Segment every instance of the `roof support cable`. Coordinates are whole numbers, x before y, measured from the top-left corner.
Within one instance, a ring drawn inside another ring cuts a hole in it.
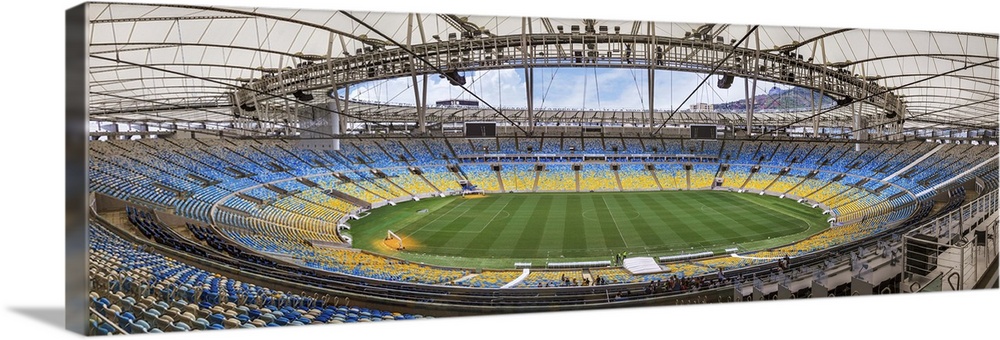
[[[430,67],[440,74],[446,76],[452,82],[456,84],[458,80],[453,78],[443,70],[430,62],[423,57],[415,53],[405,46],[397,42],[382,32],[376,29],[367,23],[359,19],[346,11],[338,11],[371,31],[377,34],[387,41],[391,43]],[[527,131],[497,108],[490,104],[477,94],[462,85],[455,85],[457,86],[477,99],[480,103],[484,104],[519,130],[527,135]]]
[[[692,96],[698,92],[698,91],[711,76],[734,54],[736,50],[735,48],[744,42],[752,33],[758,29],[759,25],[755,25],[738,41],[731,45],[734,49],[729,53],[713,67],[713,68],[692,91],[685,99],[684,101],[675,108],[653,133],[654,135],[659,133],[667,124]]]
[[[209,78],[196,76],[153,66],[145,65],[128,61],[109,58],[92,54],[90,57],[96,59],[119,63],[166,73],[178,75],[196,79],[238,89],[250,91],[262,95],[277,99],[286,99],[299,104],[324,112],[335,113],[325,106],[315,105],[304,102],[294,98],[289,99],[281,96],[254,89],[246,86],[239,85],[235,85]],[[379,122],[365,119],[356,115],[348,114],[344,112],[339,112],[338,114],[361,121],[377,125],[381,127],[389,128],[388,126]],[[303,129],[298,129],[304,131]]]
[[[893,90],[897,90],[948,75],[954,73],[960,72],[964,70],[980,66],[996,62],[998,58],[992,58],[994,59],[968,65],[949,71],[930,76],[925,78],[913,81],[891,89],[887,88],[886,89],[866,96],[858,99],[853,99],[848,103],[835,105],[811,115],[798,119],[774,130],[779,131],[790,127],[801,122],[846,106],[856,102],[861,102],[873,97],[876,97],[892,91]],[[757,135],[751,140],[757,140],[761,135]]]

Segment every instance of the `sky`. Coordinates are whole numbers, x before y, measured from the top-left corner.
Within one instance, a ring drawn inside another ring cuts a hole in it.
[[[534,99],[536,108],[615,109],[643,110],[648,108],[647,71],[642,69],[574,68],[536,68],[535,75]],[[675,71],[657,70],[654,76],[654,108],[660,110],[672,110],[683,104],[682,110],[696,103],[723,103],[745,99],[745,88],[743,78],[737,78],[729,89],[719,89],[716,85],[718,75],[713,75],[699,88],[698,84],[704,79],[705,74]],[[467,80],[465,87],[495,107],[527,107],[524,69],[503,69],[501,70],[469,71],[461,73]],[[368,101],[415,104],[411,77],[405,77],[359,84],[351,88],[350,98]],[[446,79],[433,75],[428,78],[428,101],[432,103],[439,100],[456,99],[474,99],[473,95],[467,93],[459,87],[450,85]],[[786,89],[791,86],[759,81],[756,86],[758,94],[763,94],[775,86]],[[685,100],[694,90],[694,94],[685,103]],[[418,84],[423,82],[418,76]]]

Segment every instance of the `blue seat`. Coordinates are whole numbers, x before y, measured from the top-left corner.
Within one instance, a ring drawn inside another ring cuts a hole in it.
[[[192,326],[196,329],[205,330],[209,328],[211,324],[210,322],[203,318],[198,318],[193,322]]]
[[[136,303],[135,299],[131,297],[127,297],[120,299],[119,303],[123,311],[136,313],[135,307],[135,303]]]
[[[90,319],[89,322],[90,323],[88,329],[88,335],[94,335],[96,334],[98,329],[99,329],[99,325],[96,320]]]
[[[288,324],[289,322],[290,321],[286,318],[284,317],[280,317],[275,320],[275,323],[278,323],[276,324],[283,326]]]
[[[113,334],[117,331],[114,327],[109,324],[105,323],[101,323],[97,328],[97,335],[108,335]]]
[[[174,322],[167,327],[168,330],[172,332],[184,332],[189,331],[192,329],[188,325],[182,322]]]
[[[128,325],[129,325],[136,320],[135,316],[130,312],[125,312],[118,315],[118,324],[120,328],[124,329],[128,329]]]
[[[137,320],[132,322],[127,329],[130,333],[144,333],[149,332],[151,326],[144,320]]]
[[[206,319],[212,324],[221,324],[225,321],[225,316],[221,314],[213,314]]]
[[[146,321],[147,323],[152,324],[150,325],[155,324],[157,318],[159,318],[159,312],[154,309],[148,309],[142,312],[142,319]]]

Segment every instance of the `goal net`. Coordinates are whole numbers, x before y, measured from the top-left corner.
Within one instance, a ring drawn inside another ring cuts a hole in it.
[[[405,249],[402,239],[398,235],[394,233],[390,230],[387,230],[387,236],[384,240],[388,243],[386,244],[391,244],[390,242],[394,240],[396,243],[396,248],[397,250],[401,250]]]
[[[462,196],[464,197],[468,195],[478,195],[485,196],[485,191],[481,189],[477,186],[466,180],[458,180],[459,183],[462,189]]]

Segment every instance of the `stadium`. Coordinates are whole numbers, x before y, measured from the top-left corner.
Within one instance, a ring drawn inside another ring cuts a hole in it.
[[[88,335],[130,334],[335,323],[380,322],[473,315],[968,290],[997,287],[998,87],[997,34],[910,31],[440,14],[213,7],[193,5],[88,3],[79,8],[85,52],[86,200]]]

